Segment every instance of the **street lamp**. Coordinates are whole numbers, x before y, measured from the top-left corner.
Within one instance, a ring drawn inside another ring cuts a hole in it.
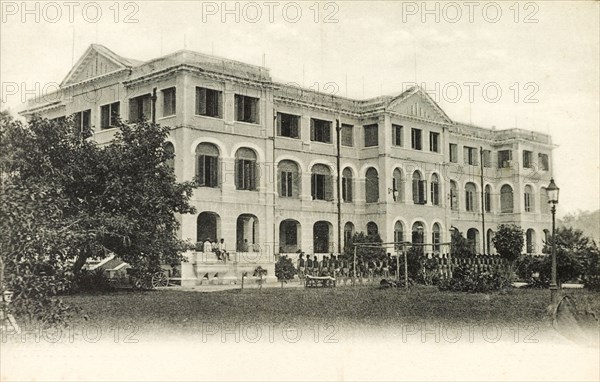
[[[557,288],[557,268],[556,253],[555,246],[556,248],[555,231],[555,222],[556,206],[558,203],[559,193],[559,189],[552,178],[550,181],[550,183],[546,189],[548,197],[548,201],[551,205],[552,221],[552,244],[551,248],[552,264],[552,269],[550,289],[551,293],[551,303],[557,303],[558,299]]]

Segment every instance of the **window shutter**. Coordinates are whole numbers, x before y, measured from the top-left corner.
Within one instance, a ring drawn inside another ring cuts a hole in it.
[[[324,132],[323,136],[324,138],[324,142],[330,143],[331,141],[331,124],[325,124]]]
[[[330,201],[334,200],[333,199],[333,178],[331,175],[328,175],[324,176],[325,183],[324,188],[325,193],[324,191],[325,200]]]
[[[260,171],[259,164],[256,162],[251,162],[251,179],[250,177],[251,190],[257,190],[259,182],[260,182]]]
[[[235,179],[236,189],[242,189],[244,172],[243,165],[243,161],[236,158],[235,162],[235,166],[236,170]]]
[[[129,112],[130,110],[129,117],[129,121],[132,122],[137,122],[138,120],[139,113],[138,106],[138,100],[134,98],[135,99],[131,99],[129,105],[130,105]]]
[[[206,115],[207,113],[207,107],[206,109],[207,104],[206,89],[204,88],[196,88],[196,114],[199,115]]]
[[[426,194],[426,182],[427,181],[423,180],[419,182],[419,198],[422,204],[426,204],[427,203]]]
[[[281,171],[278,171],[277,173],[277,177],[278,193],[280,197],[285,196],[286,196],[284,191],[285,189],[284,185],[285,177],[285,172]]]
[[[316,200],[316,192],[317,184],[316,186],[317,180],[317,175],[315,174],[311,174],[311,195],[313,200]]]
[[[294,195],[293,188],[294,180],[293,175],[294,177],[294,173],[290,172],[288,172],[287,175],[286,183],[287,187],[287,194],[289,197],[293,197]]]
[[[295,117],[291,119],[291,136],[295,138],[300,138],[299,135],[298,126],[299,118]]]
[[[241,121],[245,120],[244,119],[244,99],[242,96],[236,95],[235,98],[236,120]]]
[[[276,118],[277,122],[277,135],[280,136],[281,136],[282,132],[282,115],[278,113]]]
[[[463,162],[466,164],[470,163],[469,162],[469,149],[466,147],[464,147],[463,150]]]
[[[419,181],[417,180],[413,180],[412,185],[413,199],[413,203],[415,204],[419,204]]]
[[[293,173],[292,192],[292,196],[296,198],[300,196],[301,185],[302,179],[301,175],[298,171]]]
[[[311,141],[315,141],[316,139],[315,135],[315,131],[314,120],[311,119],[310,130],[310,137]]]
[[[256,99],[250,99],[250,117],[249,121],[254,122],[258,122],[258,100]]]
[[[207,158],[203,155],[200,155],[197,160],[197,168],[196,181],[199,186],[205,186],[205,178],[204,174],[205,166],[205,158]]]
[[[86,130],[90,129],[91,110],[87,110],[82,113],[83,114],[82,119],[82,127],[85,131]]]
[[[216,109],[216,114],[218,118],[223,118],[223,104],[222,93],[220,92],[215,92],[214,101],[214,102]]]
[[[210,186],[213,187],[217,187],[218,183],[218,158],[216,157],[207,157],[209,165],[210,179]]]
[[[73,116],[73,131],[76,135],[80,133],[82,130],[82,125],[81,127],[82,121],[82,113],[80,112],[78,113],[74,113]]]

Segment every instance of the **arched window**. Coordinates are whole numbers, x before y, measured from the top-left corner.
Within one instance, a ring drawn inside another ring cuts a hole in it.
[[[400,169],[396,168],[393,173],[392,185],[394,201],[399,202],[404,202],[404,195],[405,191],[404,177],[402,172]]]
[[[457,184],[454,180],[450,180],[450,205],[452,210],[458,210],[459,205],[458,200],[459,202],[458,193],[458,188]]]
[[[213,144],[204,142],[199,144],[196,148],[196,184],[201,187],[210,187],[215,188],[219,187],[219,169],[220,167],[219,152],[218,148]]]
[[[416,204],[422,204],[420,205],[426,204],[426,181],[422,180],[422,176],[419,171],[415,171],[412,177],[412,181],[413,203]]]
[[[164,147],[165,154],[169,157],[165,162],[170,168],[174,169],[175,163],[175,152],[174,145],[170,142],[165,142]]]
[[[333,200],[332,179],[331,173],[329,167],[323,164],[316,164],[312,167],[311,182],[311,194],[313,200],[324,200],[329,201]]]
[[[236,188],[239,190],[257,190],[258,179],[259,177],[259,172],[256,153],[252,149],[246,148],[239,148],[236,153],[236,163],[235,167],[236,175]]]
[[[432,174],[431,181],[431,201],[432,205],[439,205],[439,178],[437,174]]]
[[[375,168],[371,167],[366,172],[365,186],[366,196],[366,203],[374,203],[379,201],[379,184],[378,173]]]
[[[348,247],[352,241],[355,230],[354,224],[351,222],[347,222],[344,227],[344,247]]]
[[[441,240],[440,235],[440,231],[441,231],[439,223],[435,223],[432,228],[432,237],[433,251],[435,252],[439,252],[440,250],[440,244]]]
[[[527,185],[526,185],[524,189],[524,208],[525,212],[533,212],[534,200],[533,190],[531,186]]]
[[[342,175],[342,200],[345,202],[353,202],[353,177],[351,169],[347,167],[343,170]]]
[[[468,244],[473,248],[474,253],[479,253],[479,232],[476,228],[471,228],[467,230],[467,240]]]
[[[513,199],[513,190],[511,186],[507,184],[506,184],[502,186],[501,191],[501,212],[504,213],[512,213],[514,208]]]
[[[531,254],[535,253],[536,239],[535,231],[532,229],[528,229],[526,232],[526,248],[527,254]]]
[[[469,182],[465,186],[465,207],[466,211],[475,211],[478,209],[477,200],[476,187],[474,183]]]
[[[396,222],[394,226],[394,242],[397,243],[395,246],[396,250],[398,250],[402,248],[402,244],[398,244],[404,241],[404,230],[403,225],[401,221],[396,221]]]
[[[491,195],[492,195],[491,191],[491,187],[490,185],[486,185],[485,188],[484,200],[485,204],[485,211],[487,212],[491,212],[492,207],[491,204]]]
[[[374,222],[368,222],[367,225],[367,235],[369,236],[378,234],[378,227],[376,223]]]
[[[299,248],[299,244],[301,240],[301,226],[299,222],[295,220],[291,219],[287,219],[282,221],[279,226],[279,245],[280,253],[296,253]]]
[[[545,214],[549,214],[550,212],[550,207],[548,201],[548,196],[547,191],[545,187],[540,188],[540,212]]]
[[[300,183],[301,177],[300,177],[298,165],[294,162],[289,160],[284,160],[278,163],[278,185],[279,183],[278,192],[280,197],[298,198],[300,194]]]

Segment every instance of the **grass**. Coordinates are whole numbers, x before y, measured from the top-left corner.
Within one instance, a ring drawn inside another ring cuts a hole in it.
[[[172,290],[140,292],[119,292],[103,294],[66,296],[63,301],[81,307],[92,322],[104,327],[113,328],[119,325],[135,324],[141,330],[156,333],[181,334],[198,332],[204,324],[269,323],[290,323],[296,325],[330,324],[358,328],[379,328],[421,323],[463,325],[485,324],[490,325],[535,325],[546,330],[550,328],[550,321],[547,311],[549,300],[549,290],[512,289],[502,293],[480,294],[441,292],[434,287],[415,286],[410,291],[392,289],[380,290],[374,287],[345,287],[328,289],[276,288],[225,291],[208,293]],[[581,290],[569,290],[571,294],[600,314],[600,294]],[[80,314],[74,322],[84,322]]]

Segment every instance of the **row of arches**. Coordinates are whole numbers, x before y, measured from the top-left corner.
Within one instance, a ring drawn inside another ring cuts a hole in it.
[[[201,142],[195,148],[196,172],[195,181],[199,187],[219,188],[222,182],[221,167],[221,151],[215,143]],[[255,149],[248,147],[238,147],[234,154],[235,165],[234,172],[235,185],[237,190],[257,190],[260,182],[259,157]],[[443,186],[440,175],[433,172],[427,181],[420,170],[414,170],[410,176],[412,204],[440,206],[442,204]],[[302,172],[298,163],[290,159],[283,159],[277,163],[277,192],[280,197],[289,198],[300,198],[302,191]],[[330,165],[315,162],[310,168],[310,194],[313,200],[323,200],[330,201],[334,199],[335,180]],[[464,192],[462,198],[457,181],[451,179],[448,198],[451,209],[472,212],[480,212],[482,207],[478,186],[473,182],[464,183]],[[495,200],[491,185],[487,184],[484,188],[483,206],[486,212],[515,213],[515,207],[513,186],[504,183],[500,188],[499,206],[494,206]],[[375,203],[380,201],[380,186],[379,171],[372,165],[366,169],[364,179],[364,198],[367,203]],[[356,198],[355,191],[355,171],[350,165],[342,169],[341,186],[342,202],[354,202]],[[395,167],[392,174],[392,187],[388,189],[395,202],[406,202],[406,176],[401,168]],[[536,194],[532,185],[525,185],[523,196],[523,212],[536,212]],[[542,186],[539,193],[539,212],[550,213],[545,190]],[[165,149],[173,153],[175,148],[172,143],[168,142]],[[171,159],[169,165],[175,164]]]

